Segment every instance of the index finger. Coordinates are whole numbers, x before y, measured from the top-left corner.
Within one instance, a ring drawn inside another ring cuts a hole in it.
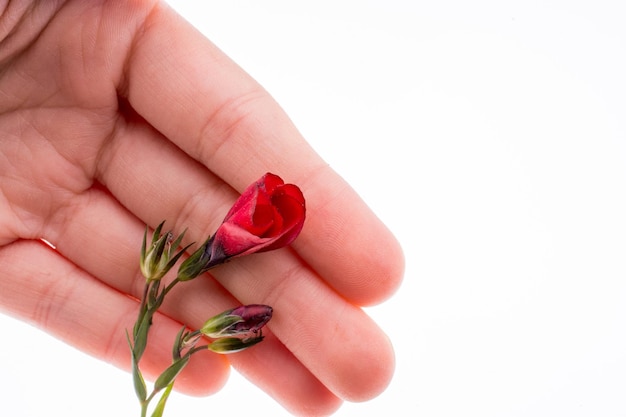
[[[265,172],[272,171],[301,187],[307,200],[307,221],[302,233],[294,245],[300,256],[342,296],[358,305],[374,304],[387,298],[398,287],[403,271],[402,253],[396,240],[345,181],[330,168],[306,142],[280,107],[265,90],[200,33],[171,10],[158,6],[146,21],[144,29],[137,38],[127,63],[126,95],[133,108],[153,126],[185,152],[204,165],[225,182],[240,192]]]

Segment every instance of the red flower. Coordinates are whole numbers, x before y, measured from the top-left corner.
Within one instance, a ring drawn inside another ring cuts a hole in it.
[[[183,280],[190,279],[209,269],[234,257],[277,249],[290,244],[298,235],[302,229],[305,217],[305,201],[301,191],[296,185],[284,183],[281,178],[268,172],[256,182],[248,187],[231,208],[215,234],[181,266],[179,278]]]

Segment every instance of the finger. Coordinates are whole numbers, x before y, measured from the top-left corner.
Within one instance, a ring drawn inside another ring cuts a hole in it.
[[[198,32],[171,10],[163,7],[152,13],[144,31],[137,35],[132,52],[128,59],[127,94],[131,105],[150,123],[187,153],[240,192],[265,172],[272,171],[301,186],[307,200],[309,216],[301,237],[294,246],[305,259],[329,284],[352,302],[364,305],[378,302],[389,296],[398,286],[403,270],[402,254],[397,242],[355,193],[307,144],[281,109],[263,89]],[[118,196],[126,201],[134,196]]]
[[[87,353],[102,359],[120,368],[128,370],[130,366],[130,351],[124,335],[127,329],[131,329],[138,310],[138,302],[95,279],[43,244],[36,241],[18,241],[0,249],[0,264],[4,265],[1,281],[0,303],[7,312],[29,322]],[[207,354],[194,359],[194,364],[184,370],[176,388],[191,395],[204,395],[215,392],[221,388],[227,379],[229,371],[228,362],[220,355]],[[180,329],[181,324],[161,314],[156,314],[150,344],[141,363],[142,369],[146,376],[153,380],[171,363],[171,343]]]
[[[139,296],[144,280],[138,272],[139,250],[145,227],[103,189],[93,189],[88,193],[78,197],[70,212],[63,214],[59,213],[57,217],[72,220],[52,226],[48,232],[60,253],[72,260],[82,269],[99,278],[107,285],[123,293]],[[234,365],[287,408],[291,410],[319,410],[315,414],[322,414],[337,407],[340,402],[314,375],[275,338],[268,337],[268,341],[263,343],[263,354],[258,353],[257,347],[229,356]],[[189,282],[180,284],[169,294],[160,310],[167,316],[194,329],[199,328],[209,317],[240,304],[221,286],[208,276]],[[167,340],[157,340],[169,353],[173,336]],[[62,230],[62,234],[56,231],[56,227]],[[283,377],[276,378],[277,373]]]

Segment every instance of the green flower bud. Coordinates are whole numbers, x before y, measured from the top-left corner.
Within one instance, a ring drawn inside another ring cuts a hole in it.
[[[147,281],[151,281],[160,280],[174,265],[180,257],[189,246],[182,249],[172,257],[172,254],[180,247],[185,231],[173,242],[173,235],[170,230],[161,236],[161,231],[164,223],[162,221],[154,231],[151,243],[147,248],[147,226],[144,235],[141,252],[140,263],[140,270]]]

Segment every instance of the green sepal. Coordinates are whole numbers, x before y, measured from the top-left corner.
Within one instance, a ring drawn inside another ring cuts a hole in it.
[[[228,354],[242,351],[260,342],[264,339],[262,335],[256,336],[258,337],[244,339],[235,337],[227,337],[218,339],[210,343],[207,347],[210,350],[216,353],[223,354]]]
[[[211,318],[205,322],[203,326],[199,331],[210,338],[219,338],[223,336],[227,332],[229,328],[236,324],[244,321],[241,316],[235,315],[231,315],[232,309]]]
[[[207,270],[205,266],[209,260],[206,250],[211,241],[210,236],[206,241],[185,260],[180,265],[178,270],[177,279],[180,281],[188,281],[195,278]]]
[[[157,227],[153,233],[152,244],[153,245],[160,239],[161,235],[161,231],[163,226],[165,222],[165,220],[163,220]]]
[[[141,251],[140,262],[144,262],[142,261],[146,259],[147,237],[148,227],[147,224],[144,233],[144,235],[142,243]]]
[[[184,338],[187,334],[186,330],[186,326],[183,326],[178,333],[175,339],[175,341],[173,345],[172,354],[173,360],[176,361],[180,359],[181,358],[180,354],[181,348],[182,350],[183,340]]]

